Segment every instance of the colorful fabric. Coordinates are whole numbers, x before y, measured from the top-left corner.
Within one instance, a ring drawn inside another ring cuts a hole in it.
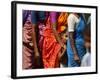
[[[51,25],[55,23],[56,22],[57,24],[57,13],[56,12],[52,12],[51,11],[50,16],[47,22],[46,29],[45,29],[43,34],[44,38],[43,43],[42,56],[43,60],[44,68],[55,68],[60,66],[59,60],[58,59],[58,55],[61,51],[61,46],[60,45],[55,38],[53,31],[51,27]],[[63,22],[64,17],[62,20]],[[66,16],[65,18],[67,18]],[[65,26],[65,23],[64,24]]]
[[[58,54],[60,51],[61,47],[57,41],[56,42],[55,36],[54,36],[51,28],[46,28],[46,30],[44,32],[44,36],[43,49],[42,53],[43,57],[44,68],[54,68],[59,66],[58,55]]]
[[[34,51],[32,39],[32,26],[31,22],[32,20],[34,24],[36,20],[36,24],[37,22],[37,16],[39,21],[40,20],[44,19],[44,13],[45,12],[40,12],[32,11],[31,10],[32,14],[30,13],[29,15],[27,11],[26,11],[22,14],[27,14],[27,16],[25,15],[22,16],[25,17],[26,20],[25,21],[23,29],[23,39],[22,37],[23,41],[23,49],[22,47],[23,55],[23,67],[22,65],[23,69],[41,68],[42,67],[42,63],[41,65],[42,61],[40,62],[41,66],[37,66],[39,65],[35,62],[34,54]],[[39,24],[40,32],[39,31],[40,36],[42,34],[41,31],[42,33],[40,26],[44,27],[42,26],[44,25]],[[39,15],[42,14],[43,14],[43,15]],[[36,14],[37,13],[39,14]]]

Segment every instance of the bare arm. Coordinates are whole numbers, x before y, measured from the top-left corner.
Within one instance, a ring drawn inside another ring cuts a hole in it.
[[[71,45],[74,55],[77,55],[77,51],[75,45],[74,32],[69,32],[69,36]]]
[[[73,51],[74,56],[74,60],[78,62],[80,65],[80,60],[78,56],[77,50],[75,45],[74,32],[69,32],[69,35],[71,47]]]
[[[51,12],[50,14],[51,22],[52,26],[51,26],[55,37],[58,43],[62,46],[63,46],[63,45],[57,31],[56,32],[57,22],[57,15],[56,14],[58,13],[54,12]]]
[[[57,32],[55,27],[53,26],[52,25],[53,32],[56,39],[59,44],[63,47],[63,43],[62,43],[60,38]]]
[[[32,40],[34,49],[35,55],[38,55],[39,57],[38,47],[37,49],[37,44],[36,39],[37,41],[36,36],[36,25],[32,24]]]
[[[64,45],[64,47],[61,52],[60,58],[62,58],[64,56],[66,49],[66,45]]]
[[[80,60],[78,54],[76,47],[74,36],[75,26],[78,21],[78,16],[75,15],[77,14],[70,14],[68,18],[68,29],[70,42],[71,47],[73,52],[74,58],[75,61],[80,64]]]
[[[34,11],[32,11],[31,14],[32,27],[32,39],[33,47],[35,54],[34,52],[35,56],[35,57],[39,56],[39,55],[37,44],[37,40],[36,42],[37,38],[36,35],[36,31],[38,27],[37,26],[37,22],[36,17],[37,19],[36,14],[38,14]]]

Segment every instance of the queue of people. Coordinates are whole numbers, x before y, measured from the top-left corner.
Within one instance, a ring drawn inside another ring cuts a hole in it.
[[[75,67],[86,66],[90,66],[91,62],[91,54],[90,56],[91,49],[90,51],[91,47],[90,45],[91,43],[91,37],[90,22],[83,16],[87,14],[76,13],[62,12],[57,12],[51,11],[53,12],[45,11],[35,11],[23,10],[23,31],[22,30],[23,34],[22,41],[23,39],[23,45],[22,52],[23,56],[22,64],[23,62],[22,68],[25,69],[35,69],[46,68],[50,68]],[[88,25],[87,23],[88,21]]]

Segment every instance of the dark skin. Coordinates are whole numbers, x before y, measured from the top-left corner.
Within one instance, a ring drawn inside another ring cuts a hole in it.
[[[52,25],[52,29],[55,37],[58,42],[61,46],[62,48],[64,44],[61,42],[61,38],[60,38],[58,33],[56,29],[56,25],[57,26],[55,22],[55,25]]]
[[[62,43],[61,38],[60,38],[55,26],[52,26],[53,32],[55,37],[57,41],[60,45],[61,46],[61,50],[63,50],[62,55],[60,52],[58,56],[59,60],[60,61],[66,49],[66,46]]]
[[[39,53],[37,41],[38,39],[37,40],[38,36],[37,38],[38,35],[35,33],[38,33],[38,25],[36,24],[32,24],[32,41],[34,45],[33,46],[34,51],[35,55],[34,53],[35,61],[36,62],[38,67],[40,68],[41,66],[41,62],[40,64],[41,60],[40,53]],[[47,20],[43,20],[39,21],[40,23],[45,24],[45,21]]]
[[[90,25],[87,25],[87,26],[84,31],[84,37],[85,43],[85,47],[88,48],[88,49],[91,54],[91,36]]]
[[[78,54],[75,44],[74,33],[75,32],[69,32],[69,36],[71,45],[73,52],[74,56],[74,60],[80,65],[81,62],[79,57]],[[79,15],[75,13],[73,13],[75,16],[79,18]]]
[[[36,35],[36,31],[37,25],[33,24],[32,25],[32,41],[34,45],[33,44],[34,53],[36,54],[34,54],[37,65],[41,65],[39,63],[40,59],[40,55],[38,49],[36,39],[37,41]]]
[[[59,33],[63,44],[64,44],[63,48],[61,49],[61,53],[59,54],[59,58],[60,60],[58,61],[62,61],[62,59],[65,53],[66,49],[67,36],[67,32],[66,34],[67,30],[67,27],[63,32]]]
[[[74,33],[75,32],[70,32],[69,35],[70,40],[72,49],[73,51],[74,57],[74,59],[79,65],[81,62],[79,58],[75,44]]]
[[[56,29],[57,25],[57,16],[55,16],[55,21],[56,22],[52,22],[51,20],[52,24],[51,27],[55,37],[58,43],[60,44],[61,48],[62,49],[66,49],[66,48],[62,42],[60,37]],[[59,61],[61,57],[61,56],[60,52],[59,55]],[[54,18],[54,17],[50,17],[53,18]],[[56,13],[55,12],[55,14],[56,14]]]

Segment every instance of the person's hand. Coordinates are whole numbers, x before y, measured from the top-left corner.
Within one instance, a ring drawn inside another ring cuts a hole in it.
[[[59,60],[60,62],[62,57],[63,57],[66,50],[66,45],[63,45],[63,47],[61,47],[61,51],[58,55]]]
[[[35,60],[37,65],[40,66],[40,55],[38,51],[36,52],[35,53]]]
[[[59,62],[61,59],[62,55],[62,51],[64,48],[63,44],[60,44],[61,48],[59,53],[58,56]]]
[[[58,60],[61,61],[61,50],[58,55]]]
[[[74,60],[80,65],[81,62],[78,55],[76,53],[74,56]]]
[[[59,43],[61,47],[61,50],[64,49],[64,44],[61,42]]]
[[[40,56],[38,51],[36,52],[35,53],[35,59],[38,59]]]
[[[62,50],[66,50],[66,45],[63,45],[62,48]]]

